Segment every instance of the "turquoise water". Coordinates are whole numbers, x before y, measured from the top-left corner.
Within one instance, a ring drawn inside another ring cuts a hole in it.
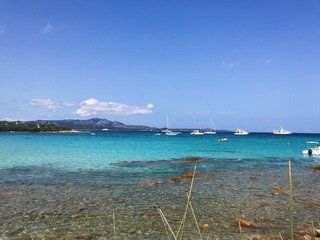
[[[184,207],[185,190],[191,182],[174,183],[171,179],[193,170],[196,165],[200,177],[196,178],[194,201],[197,205],[201,221],[209,224],[211,231],[207,232],[208,240],[217,236],[221,239],[238,239],[238,230],[233,220],[238,216],[245,216],[254,220],[268,219],[270,225],[252,233],[270,234],[287,233],[289,217],[286,213],[288,195],[286,191],[275,198],[271,188],[277,184],[287,188],[288,182],[288,159],[292,162],[293,173],[298,187],[295,198],[300,202],[299,221],[304,224],[320,219],[317,209],[320,205],[319,175],[310,168],[320,165],[320,158],[302,155],[302,150],[307,149],[306,141],[320,141],[320,134],[296,134],[285,136],[280,136],[267,133],[252,133],[247,136],[236,136],[230,133],[219,133],[215,135],[193,136],[187,133],[177,136],[156,135],[152,132],[97,132],[61,134],[30,134],[20,133],[0,134],[0,209],[3,216],[0,221],[0,238],[13,239],[25,236],[35,239],[50,238],[72,239],[81,238],[87,234],[92,239],[110,239],[112,235],[112,210],[116,209],[122,227],[118,229],[119,239],[163,239],[165,233],[155,205],[164,205],[173,219],[179,218]],[[191,162],[184,159],[196,156],[199,161]],[[228,142],[218,142],[219,138],[228,138]],[[190,231],[189,236],[193,237],[198,233]]]
[[[192,136],[187,133],[179,136],[157,136],[150,132],[93,132],[95,133],[67,134],[0,134],[0,169],[8,168],[18,166],[36,166],[49,164],[53,167],[69,171],[78,170],[103,170],[114,168],[116,163],[131,161],[135,161],[144,162],[176,159],[194,156],[203,158],[220,159],[246,159],[261,160],[261,164],[269,158],[286,158],[299,159],[304,160],[298,164],[307,164],[315,159],[308,158],[304,157],[301,151],[307,148],[306,141],[320,141],[320,135],[304,134],[296,134],[288,136],[278,136],[270,134],[251,134],[247,136],[235,136],[232,134],[224,134],[197,136]],[[219,142],[218,139],[228,137],[228,142]],[[229,167],[226,161],[226,167]]]

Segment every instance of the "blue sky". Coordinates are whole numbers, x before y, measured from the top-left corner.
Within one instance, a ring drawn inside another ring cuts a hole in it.
[[[171,127],[185,127],[196,128],[199,121],[200,127],[209,127],[211,118],[217,129],[228,129],[243,128],[249,131],[271,131],[282,126],[295,132],[320,132],[320,111],[318,103],[320,96],[320,0],[219,0],[97,0],[93,1],[71,0],[28,0],[0,0],[0,120],[71,119],[85,119],[96,117],[120,121],[126,124],[137,124],[161,127],[166,125],[166,116],[169,116]]]

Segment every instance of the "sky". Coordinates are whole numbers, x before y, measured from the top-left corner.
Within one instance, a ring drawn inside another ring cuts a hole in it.
[[[320,0],[129,0],[0,0],[0,120],[77,119],[104,118],[129,124],[165,127],[168,119],[170,128],[206,128],[213,120],[215,128],[231,130],[243,128],[249,131],[268,132],[281,127],[297,132],[320,133],[320,42]]]

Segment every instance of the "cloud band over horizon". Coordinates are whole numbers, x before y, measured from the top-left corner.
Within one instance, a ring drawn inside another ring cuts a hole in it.
[[[50,99],[32,99],[30,103],[31,106],[45,108],[55,112],[62,109],[78,106],[77,109],[72,113],[83,117],[91,116],[104,115],[122,115],[145,114],[151,114],[154,107],[154,104],[149,104],[145,107],[131,106],[126,104],[120,103],[101,101],[94,98],[90,98],[83,101],[79,104],[75,104],[70,102],[65,102],[62,104],[57,103],[57,102]]]

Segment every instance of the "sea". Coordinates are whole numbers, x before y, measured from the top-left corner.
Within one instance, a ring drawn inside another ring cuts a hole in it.
[[[218,133],[214,135],[192,135],[185,133],[175,136],[160,135],[155,132],[139,132],[89,131],[76,133],[0,133],[0,239],[288,239],[293,229],[296,236],[320,223],[320,173],[317,169],[320,165],[320,157],[303,155],[302,151],[308,148],[306,141],[320,141],[320,134],[307,134],[275,135],[271,133],[251,133],[245,136],[238,136],[231,133]],[[239,224],[239,219],[249,222],[248,226]],[[227,137],[227,141],[218,141]]]

